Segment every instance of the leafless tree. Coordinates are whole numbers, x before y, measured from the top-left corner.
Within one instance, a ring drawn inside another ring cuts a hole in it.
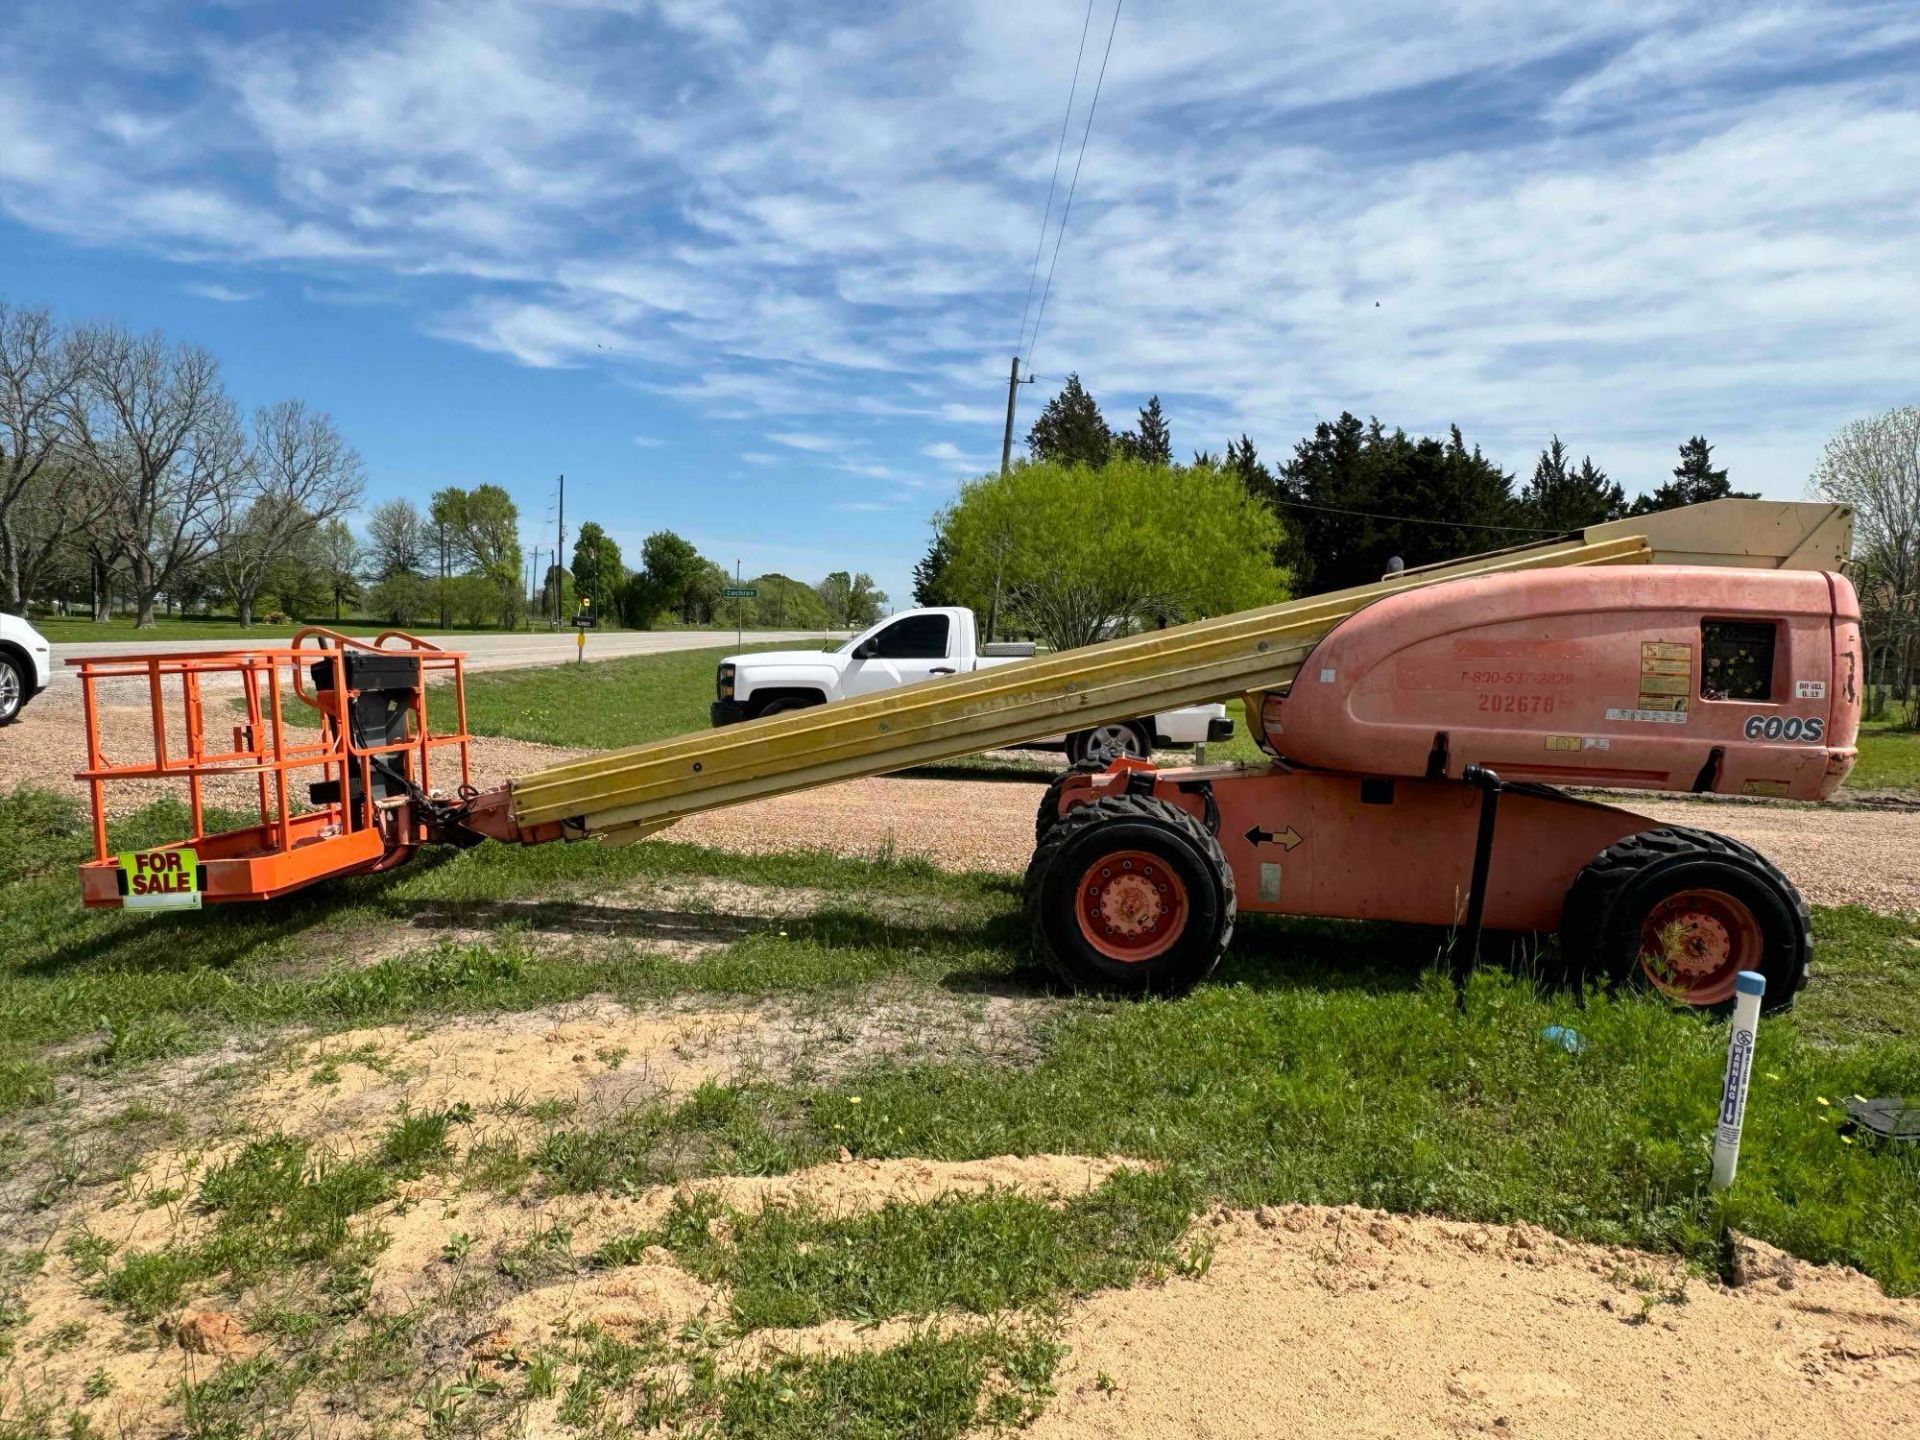
[[[364,485],[360,455],[344,442],[329,415],[308,411],[303,402],[290,399],[256,412],[253,443],[240,483],[224,488],[218,499],[215,525],[220,541],[211,554],[213,568],[234,602],[243,628],[251,625],[254,603],[273,568],[299,548],[320,527],[357,505]]]
[[[232,403],[221,381],[217,361],[204,349],[171,345],[158,335],[140,337],[113,327],[88,333],[85,381],[73,415],[74,446],[103,503],[95,534],[109,542],[123,560],[141,628],[155,624],[155,603],[176,576],[215,548],[223,511],[249,474],[248,449]]]
[[[0,301],[0,602],[14,612],[24,609],[23,560],[43,562],[79,513],[63,493],[71,471],[59,463],[71,436],[76,395],[84,366],[84,347],[72,336],[62,334],[47,309],[24,309]],[[44,528],[50,524],[60,525],[50,536]]]
[[[402,574],[417,576],[424,574],[433,537],[425,520],[411,501],[396,499],[375,507],[369,517],[367,528],[366,560],[370,578],[386,580]]]
[[[1829,442],[1811,480],[1816,494],[1854,508],[1855,560],[1870,658],[1870,681],[1891,684],[1899,697],[1908,698],[1920,643],[1920,407],[1909,406],[1847,424]]]

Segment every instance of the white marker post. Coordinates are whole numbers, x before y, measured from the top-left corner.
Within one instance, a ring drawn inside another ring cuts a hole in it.
[[[1760,1006],[1765,990],[1765,976],[1753,971],[1740,971],[1736,978],[1736,1002],[1730,1026],[1728,1056],[1713,1149],[1712,1188],[1726,1189],[1735,1179],[1755,1046]]]

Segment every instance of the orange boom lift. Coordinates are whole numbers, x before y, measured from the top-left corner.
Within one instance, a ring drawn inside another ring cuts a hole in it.
[[[81,660],[97,858],[81,869],[87,905],[178,908],[273,897],[324,878],[392,868],[424,844],[639,839],[690,813],[1238,694],[1266,762],[1162,769],[1134,760],[1080,768],[1050,786],[1040,806],[1026,892],[1040,957],[1072,985],[1126,993],[1179,993],[1212,972],[1242,910],[1457,926],[1456,957],[1473,958],[1483,930],[1558,933],[1576,974],[1642,981],[1696,1007],[1728,1005],[1738,970],[1763,972],[1770,1006],[1789,1004],[1809,973],[1807,906],[1777,867],[1737,841],[1573,795],[1561,787],[1827,799],[1854,764],[1861,652],[1857,598],[1839,569],[1850,542],[1850,511],[1835,505],[1728,500],[1622,521],[1337,592],[592,757],[475,791],[469,771],[462,656],[397,631],[369,642],[310,628],[285,647]],[[108,852],[103,787],[122,780],[182,782],[194,832],[176,844],[122,856]],[[131,686],[151,705],[152,754],[134,761],[102,753],[98,708]],[[237,785],[258,812],[253,825],[209,835],[203,812],[210,786],[229,804]],[[205,700],[236,690],[246,719],[210,739]]]

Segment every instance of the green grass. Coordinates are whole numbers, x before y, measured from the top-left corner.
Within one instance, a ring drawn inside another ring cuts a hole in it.
[[[565,746],[614,748],[704,729],[710,725],[709,707],[715,696],[715,669],[725,655],[754,650],[808,648],[805,642],[761,643],[629,657],[573,666],[566,665],[476,674],[466,680],[469,726],[473,732]]]
[[[1920,731],[1898,726],[1888,720],[1862,724],[1858,745],[1859,757],[1847,781],[1848,788],[1859,789],[1894,788],[1920,788]]]
[[[874,1322],[896,1316],[958,1311],[981,1315],[1041,1307],[1106,1288],[1129,1285],[1150,1271],[1163,1273],[1184,1263],[1176,1247],[1196,1205],[1193,1186],[1177,1172],[1119,1172],[1090,1194],[1057,1206],[1007,1191],[945,1197],[928,1204],[891,1204],[869,1215],[838,1219],[774,1206],[751,1216],[728,1215],[710,1196],[680,1201],[659,1234],[628,1243],[665,1243],[696,1275],[729,1288],[733,1324],[740,1330],[814,1325],[835,1318]],[[725,1238],[716,1238],[710,1221],[726,1218]]]
[[[1429,930],[1246,917],[1216,980],[1180,1002],[1052,1001],[1026,1012],[1037,1032],[1021,1063],[905,1057],[815,1079],[778,1074],[582,1115],[561,1104],[524,1111],[532,1129],[459,1153],[467,1110],[403,1111],[350,1153],[261,1134],[172,1197],[204,1217],[191,1239],[142,1252],[82,1234],[69,1251],[100,1298],[143,1325],[195,1295],[253,1296],[276,1353],[199,1377],[183,1392],[199,1434],[276,1433],[313,1399],[411,1386],[413,1419],[431,1434],[482,1433],[543,1394],[584,1434],[706,1424],[731,1435],[958,1435],[979,1424],[1016,1425],[1044,1400],[1056,1353],[1049,1318],[1078,1296],[1208,1264],[1187,1224],[1210,1204],[1351,1203],[1497,1222],[1531,1220],[1568,1236],[1675,1252],[1713,1270],[1729,1225],[1811,1259],[1854,1264],[1899,1293],[1920,1293],[1920,1160],[1840,1133],[1847,1095],[1920,1094],[1920,918],[1817,909],[1816,979],[1795,1012],[1762,1024],[1739,1183],[1722,1194],[1707,1185],[1725,1026],[1636,997],[1577,999],[1528,975],[1483,969],[1457,1007]],[[168,916],[80,910],[71,870],[89,843],[73,807],[41,793],[0,798],[0,955],[0,1086],[17,1135],[53,1125],[62,1075],[141,1081],[140,1066],[289,1023],[327,1029],[541,1005],[574,998],[805,997],[826,1010],[861,1011],[877,985],[928,999],[988,991],[1022,1006],[1047,994],[1028,957],[1015,876],[945,874],[923,863],[810,854],[744,857],[664,844],[439,850],[390,875],[343,880],[268,906]],[[440,1170],[465,1189],[526,1196],[623,1195],[698,1176],[776,1174],[835,1159],[970,1158],[1055,1151],[1132,1156],[1151,1165],[1058,1206],[999,1191],[849,1217],[779,1209],[717,1218],[711,1201],[685,1201],[661,1228],[576,1259],[558,1231],[486,1258],[449,1246],[443,1295],[404,1323],[366,1317],[366,1262],[382,1241],[368,1217],[409,1178]],[[706,1332],[576,1332],[492,1378],[443,1360],[498,1298],[584,1266],[630,1264],[655,1242],[730,1295],[727,1330],[953,1312],[1027,1315],[1019,1325],[923,1335],[877,1354],[790,1360],[723,1376]],[[648,885],[708,878],[836,895],[817,912],[765,923],[734,916],[734,939],[694,964],[652,952]],[[0,1179],[44,1198],[88,1179],[76,1163],[14,1146]],[[137,846],[178,830],[179,808],[159,803],[115,826],[115,845]],[[404,929],[421,944],[372,965],[354,957]],[[128,1166],[151,1108],[108,1147]],[[434,938],[444,923],[492,930],[480,944]],[[1541,1038],[1556,1023],[1584,1037],[1577,1055]],[[523,927],[584,928],[593,939],[542,940]]]

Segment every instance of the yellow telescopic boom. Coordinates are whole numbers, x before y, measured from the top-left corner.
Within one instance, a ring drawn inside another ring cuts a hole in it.
[[[1345,618],[1382,596],[1446,580],[1552,567],[1650,563],[1837,570],[1846,556],[1851,536],[1851,510],[1825,503],[1723,500],[1597,526],[1558,538],[1398,574],[1374,584],[1114,640],[1084,648],[604,754],[520,777],[511,783],[510,818],[522,830],[564,823],[572,832],[632,840],[693,813],[862,776],[879,774],[1172,708],[1285,686],[1317,643]]]

